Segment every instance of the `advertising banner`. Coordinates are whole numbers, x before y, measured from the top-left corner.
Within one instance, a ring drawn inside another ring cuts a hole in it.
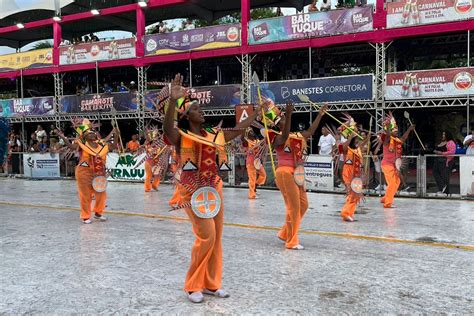
[[[316,103],[327,102],[342,102],[366,100],[373,100],[373,75],[357,75],[353,76],[347,76],[311,79],[285,81],[265,82],[261,83],[262,97],[271,99],[276,104],[284,104],[289,101],[296,103],[301,103],[297,95],[307,95],[311,101]],[[252,100],[257,100],[257,89],[252,84]]]
[[[121,59],[134,58],[136,57],[135,42],[135,38],[127,38],[129,39],[124,39],[109,41],[92,42],[60,47],[60,65],[64,65],[84,63],[90,62],[116,60]]]
[[[469,19],[474,17],[474,13],[472,0],[417,0],[413,1],[407,0],[403,0],[399,2],[390,2],[386,3],[387,7],[387,28],[394,28],[446,22]]]
[[[349,9],[328,11],[326,12],[306,13],[275,18],[249,21],[249,45],[257,44],[295,40],[316,37],[332,36],[334,35],[369,31],[373,30],[373,6],[366,6]]]
[[[147,155],[144,153],[136,157],[132,154],[128,153],[120,155],[117,153],[109,153],[107,156],[106,167],[109,175],[108,180],[125,181],[144,181],[145,177],[145,165],[143,162],[139,167],[138,164],[144,160]]]
[[[116,111],[133,111],[137,109],[136,93],[103,93],[99,94],[76,96],[62,96],[60,103],[60,112],[65,113],[110,112],[114,107]]]
[[[19,53],[4,55],[0,55],[0,72],[4,72],[22,69],[33,68],[38,68],[42,67],[51,66],[53,61],[52,54],[52,48],[45,48],[47,49],[42,49]]]
[[[474,68],[457,68],[453,69],[438,69],[434,70],[388,73],[386,77],[385,100],[397,100],[419,98],[440,98],[452,96],[459,96],[463,95],[474,94],[474,87],[473,83],[474,73]]]
[[[0,100],[0,117],[8,117],[31,116],[35,116],[54,115],[54,101],[53,97],[40,97],[38,98],[15,99],[5,100]]]
[[[474,197],[474,156],[461,156],[460,159],[460,192],[461,196],[467,196]]]
[[[209,108],[221,108],[234,107],[235,105],[240,103],[240,85],[224,85],[222,86],[213,86],[193,87],[188,89],[191,98],[197,99],[202,107]],[[163,90],[149,90],[146,95],[146,107],[149,109],[155,109],[155,105],[157,105],[163,100],[163,96],[159,93]]]
[[[154,34],[145,36],[145,55],[155,55],[175,53],[194,50],[198,50],[215,49],[240,46],[240,24],[226,24],[176,32]]]
[[[310,155],[307,160],[305,164],[306,188],[308,190],[315,191],[319,191],[323,190],[332,191],[334,188],[334,176],[332,158],[331,156]]]
[[[23,160],[24,176],[34,178],[60,178],[60,159],[58,153],[25,153]]]

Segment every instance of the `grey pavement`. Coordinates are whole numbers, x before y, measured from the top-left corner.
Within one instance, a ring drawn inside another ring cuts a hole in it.
[[[309,193],[310,208],[302,223],[300,241],[307,248],[303,251],[285,250],[283,245],[276,237],[276,230],[284,221],[283,201],[279,192],[259,190],[259,200],[248,201],[246,189],[225,188],[224,270],[223,285],[232,295],[227,299],[206,297],[205,303],[198,305],[188,302],[182,289],[194,238],[189,224],[183,211],[168,212],[167,200],[171,197],[172,186],[161,185],[158,192],[144,193],[142,184],[110,182],[108,192],[108,222],[83,225],[79,219],[75,182],[70,180],[54,181],[40,181],[0,178],[0,314],[196,314],[398,314],[441,313],[474,314],[474,201],[427,200],[396,198],[396,209],[383,210],[377,198],[369,198],[360,206],[354,223],[341,222],[339,215],[345,197],[341,195]]]

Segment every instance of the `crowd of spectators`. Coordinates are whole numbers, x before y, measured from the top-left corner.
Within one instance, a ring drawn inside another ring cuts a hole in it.
[[[85,43],[94,42],[98,42],[101,40],[95,34],[91,33],[92,34],[81,36],[83,37],[79,36],[73,38],[72,41],[64,40],[61,42],[60,46],[75,45]]]

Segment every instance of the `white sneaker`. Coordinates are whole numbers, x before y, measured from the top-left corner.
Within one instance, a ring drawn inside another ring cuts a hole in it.
[[[188,294],[188,298],[191,302],[196,303],[202,303],[204,299],[202,292],[197,291],[199,292],[194,292],[190,294]]]
[[[83,224],[90,224],[93,222],[89,219],[85,219],[84,221],[83,219]]]
[[[106,217],[97,213],[95,213],[94,218],[97,220],[102,221],[106,221],[107,219]]]
[[[219,289],[215,291],[214,292],[207,289],[204,289],[203,292],[203,294],[216,296],[217,297],[222,298],[226,298],[230,297],[230,294],[226,291],[223,289]]]
[[[342,183],[338,185],[339,186],[337,187],[342,189],[346,187],[343,183]]]
[[[343,220],[347,222],[352,222],[355,220],[351,217],[349,216],[345,216]]]
[[[303,246],[300,244],[297,245],[291,248],[291,250],[304,250],[304,246]]]
[[[374,191],[375,189],[377,191],[382,189],[382,187],[380,184],[376,187],[375,187]]]

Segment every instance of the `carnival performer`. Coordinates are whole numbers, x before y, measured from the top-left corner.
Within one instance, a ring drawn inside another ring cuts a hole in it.
[[[283,196],[286,209],[286,218],[285,223],[280,230],[278,234],[278,238],[285,242],[286,249],[299,250],[305,249],[299,242],[298,233],[301,222],[304,215],[308,208],[308,203],[307,194],[305,190],[304,165],[304,158],[307,148],[307,141],[315,132],[320,122],[328,107],[326,104],[320,110],[317,117],[313,122],[308,130],[296,133],[290,133],[293,104],[287,104],[285,112],[285,115],[275,115],[273,112],[278,109],[274,106],[270,105],[269,110],[265,115],[265,120],[269,117],[276,117],[275,122],[281,132],[277,132],[271,129],[267,132],[276,152],[278,163],[278,167],[276,170],[276,184]]]
[[[246,166],[248,177],[248,183],[249,187],[248,198],[251,199],[256,199],[256,189],[257,185],[264,185],[266,178],[266,174],[265,169],[259,157],[259,153],[262,143],[264,144],[266,140],[259,140],[256,136],[252,128],[250,128],[243,139],[243,145],[246,151]]]
[[[60,131],[56,130],[57,135],[62,139],[70,150],[78,151],[80,159],[75,171],[75,176],[77,183],[78,195],[80,203],[81,209],[80,217],[84,224],[91,224],[91,203],[95,195],[95,204],[93,208],[94,218],[100,221],[106,221],[104,214],[106,203],[106,189],[107,185],[106,166],[106,160],[107,154],[114,145],[108,142],[117,133],[115,129],[104,139],[99,139],[98,133],[94,129],[95,126],[87,119],[83,119],[80,123],[76,125],[77,138],[71,143],[67,137]]]
[[[165,176],[168,166],[169,161],[168,160],[172,149],[163,141],[163,135],[158,132],[157,128],[147,131],[145,135],[146,139],[144,144],[146,153],[145,168],[145,179],[144,186],[145,192],[150,192],[153,187],[153,190],[157,190],[162,178]]]
[[[383,150],[382,169],[387,185],[385,195],[380,201],[384,206],[384,208],[393,208],[394,197],[398,189],[401,182],[399,172],[402,166],[402,148],[403,144],[407,139],[412,130],[416,127],[412,124],[403,135],[401,138],[398,138],[398,126],[392,114],[389,114],[384,121],[384,131],[379,139],[383,142]]]
[[[362,178],[363,154],[362,150],[370,139],[371,133],[370,133],[362,140],[358,137],[356,125],[345,125],[349,127],[349,134],[347,139],[342,146],[342,150],[344,157],[344,164],[342,172],[343,181],[346,187],[347,196],[346,197],[346,201],[341,212],[341,216],[344,221],[353,222],[354,220],[354,213],[363,193],[363,188],[364,182]],[[351,127],[356,127],[352,131]]]
[[[245,129],[249,127],[256,116],[257,111],[246,120],[238,124],[234,130],[223,131],[215,128],[203,128],[205,120],[197,101],[193,101],[185,97],[185,90],[182,86],[183,77],[177,74],[171,84],[170,93],[170,102],[165,114],[164,123],[164,130],[167,140],[176,148],[182,170],[179,181],[179,187],[182,205],[191,221],[196,239],[192,250],[191,263],[186,278],[184,288],[190,301],[196,303],[202,302],[205,294],[223,298],[229,297],[228,292],[221,288],[222,270],[222,237],[224,209],[222,199],[222,190],[223,184],[217,173],[227,157],[224,147],[225,143],[241,135]],[[179,113],[177,129],[174,125],[174,119],[176,111]],[[218,157],[220,168],[216,162]]]

